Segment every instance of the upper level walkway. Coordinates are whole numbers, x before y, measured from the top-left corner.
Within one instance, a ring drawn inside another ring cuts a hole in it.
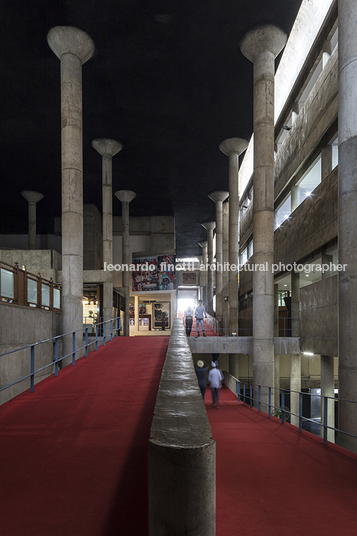
[[[167,337],[133,338],[121,337],[116,339],[62,370],[57,378],[51,377],[36,385],[35,393],[26,392],[0,407],[0,447],[1,451],[0,506],[1,536],[146,536],[148,532],[148,441],[155,400],[168,343]],[[324,445],[320,439],[306,432],[300,433],[294,428],[240,403],[225,387],[221,392],[220,410],[212,408],[210,392],[206,392],[205,402],[217,451],[217,535],[249,534],[262,536],[342,534],[346,536],[355,536],[357,524],[356,498],[357,456],[332,444]]]

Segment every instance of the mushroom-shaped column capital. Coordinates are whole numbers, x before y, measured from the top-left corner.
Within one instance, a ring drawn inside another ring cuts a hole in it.
[[[286,44],[287,37],[286,33],[277,26],[272,24],[267,24],[265,25],[261,25],[254,27],[245,34],[240,44],[241,51],[245,57],[254,63],[256,59],[261,53],[268,52],[273,54],[274,58],[279,54]]]
[[[241,153],[245,151],[247,147],[249,142],[247,140],[239,138],[229,138],[225,140],[220,143],[219,147],[220,151],[229,157],[230,155],[235,153],[239,156]]]
[[[215,229],[216,225],[216,222],[214,221],[210,221],[208,222],[204,222],[201,224],[206,230]]]
[[[121,143],[115,140],[103,138],[104,139],[95,139],[91,142],[92,146],[101,156],[105,155],[109,155],[113,157],[115,155],[119,152],[121,151],[122,147],[123,147]]]
[[[44,197],[44,195],[38,192],[26,190],[21,192],[21,195],[30,203],[36,204],[38,202]]]
[[[202,242],[198,242],[198,245],[203,249],[208,247],[208,241],[200,241]]]
[[[78,57],[81,61],[82,65],[93,56],[95,48],[94,42],[84,31],[74,27],[68,26],[55,26],[48,32],[47,37],[48,44],[51,49],[59,59],[65,54],[72,54]]]
[[[130,203],[136,196],[137,195],[135,192],[128,190],[120,190],[114,193],[114,195],[123,203],[126,202]]]
[[[229,192],[225,191],[214,191],[209,194],[208,197],[216,203],[222,201],[220,202],[224,202],[229,196]]]

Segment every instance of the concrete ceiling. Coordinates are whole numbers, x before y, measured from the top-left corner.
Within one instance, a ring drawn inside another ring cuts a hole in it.
[[[0,203],[0,233],[27,233],[27,204],[20,194],[21,190],[38,190],[46,196],[38,205],[38,233],[53,232],[53,218],[61,213],[60,110],[60,63],[48,46],[46,37],[50,28],[59,25],[77,26],[89,34],[96,46],[95,56],[83,66],[84,203],[95,203],[101,211],[101,157],[90,145],[94,138],[113,138],[123,143],[123,150],[113,158],[113,190],[130,189],[138,193],[130,206],[131,214],[136,216],[153,214],[174,215],[176,220],[177,252],[180,257],[200,254],[201,250],[197,243],[206,238],[206,231],[198,224],[214,218],[214,203],[207,197],[210,191],[228,189],[228,159],[218,149],[219,143],[229,137],[250,138],[252,131],[252,65],[240,52],[239,43],[245,32],[255,25],[267,22],[276,24],[289,33],[302,0],[186,0],[179,2],[171,0],[3,0],[0,5],[1,81],[0,141],[1,145],[0,173],[2,188]],[[113,196],[114,215],[121,215],[121,203]]]

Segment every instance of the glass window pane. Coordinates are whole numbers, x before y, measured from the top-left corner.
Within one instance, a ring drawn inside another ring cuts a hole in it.
[[[50,288],[48,285],[44,284],[42,284],[42,306],[50,307]]]
[[[14,298],[14,274],[11,272],[7,270],[3,269],[1,269],[1,295],[4,297],[10,298]]]
[[[28,278],[27,281],[27,300],[30,304],[31,303],[37,304],[37,281]]]
[[[57,309],[60,309],[60,290],[58,289],[54,289],[53,300],[53,307]]]

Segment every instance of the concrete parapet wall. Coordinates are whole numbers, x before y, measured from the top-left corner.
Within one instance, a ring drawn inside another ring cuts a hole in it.
[[[195,354],[207,354],[211,353],[230,354],[245,354],[252,355],[252,337],[214,337],[198,338],[190,337],[188,340],[191,352]],[[289,337],[285,338],[281,337],[274,337],[274,348],[275,354],[296,354],[300,353],[300,341],[298,337]]]
[[[338,316],[338,276],[336,275],[311,284],[305,287],[300,290],[300,320],[301,342],[301,350],[321,355],[338,356],[338,337],[336,320]],[[355,318],[351,320],[355,323]]]
[[[62,318],[61,314],[34,308],[18,306],[4,303],[0,303],[0,354],[14,350],[21,347],[54,337],[61,333]],[[5,386],[30,373],[30,348],[1,357],[0,358],[0,388]],[[40,368],[53,361],[54,351],[54,342],[49,342],[35,347],[35,370]],[[16,396],[30,387],[30,378],[0,392],[0,405]],[[54,372],[53,365],[35,375],[35,384]]]
[[[216,450],[209,423],[194,369],[192,357],[181,319],[174,319],[171,337],[158,391],[149,440],[149,536],[214,536],[216,520]]]

